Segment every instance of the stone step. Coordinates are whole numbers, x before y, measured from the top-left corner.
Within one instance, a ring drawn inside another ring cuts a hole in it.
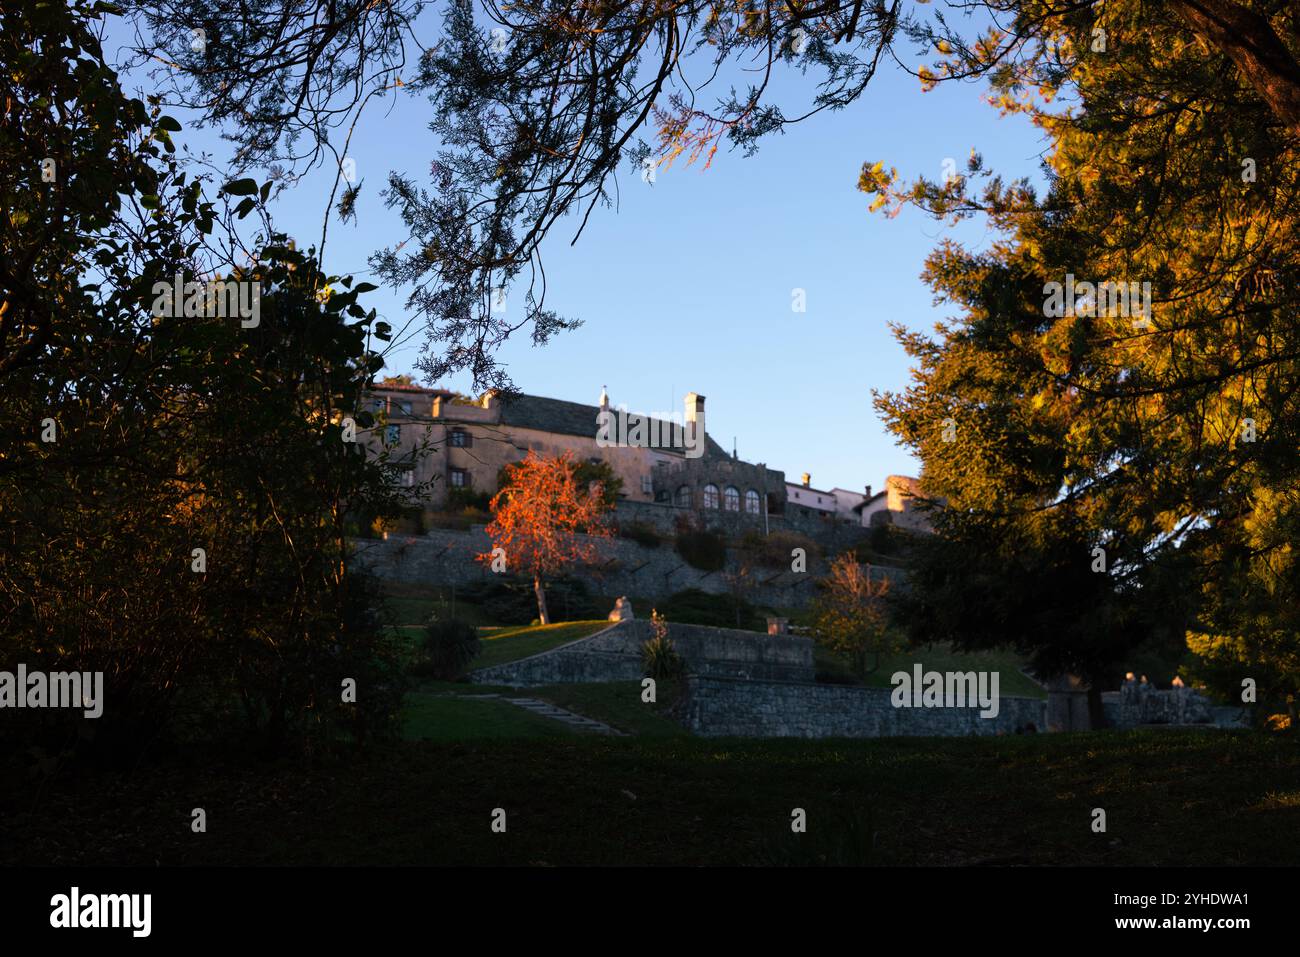
[[[435,697],[457,697],[475,700],[492,699],[503,700],[540,716],[563,723],[575,729],[600,734],[615,736],[629,736],[625,733],[604,723],[564,709],[542,700],[524,697],[505,697],[497,693],[467,694],[457,694],[449,692],[434,692]]]
[[[626,733],[600,722],[566,710],[544,701],[530,698],[504,698],[507,702],[525,709],[540,716],[559,721],[573,728],[594,733],[616,736],[627,736]]]

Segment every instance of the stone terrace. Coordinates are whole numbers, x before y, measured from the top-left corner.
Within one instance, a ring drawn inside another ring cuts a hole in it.
[[[653,636],[649,621],[630,620],[617,623],[593,635],[524,659],[471,672],[470,680],[476,683],[528,687],[552,684],[640,680],[644,674],[640,648]],[[747,680],[811,682],[814,676],[812,639],[789,635],[766,635],[754,632],[673,623],[668,626],[670,639],[691,674]]]

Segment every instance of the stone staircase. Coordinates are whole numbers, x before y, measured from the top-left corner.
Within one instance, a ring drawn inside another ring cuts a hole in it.
[[[447,695],[454,697],[476,699],[497,699],[529,711],[538,716],[561,722],[576,731],[614,736],[629,736],[627,733],[595,720],[556,706],[548,702],[533,698],[523,697],[509,697],[494,693],[469,695]]]

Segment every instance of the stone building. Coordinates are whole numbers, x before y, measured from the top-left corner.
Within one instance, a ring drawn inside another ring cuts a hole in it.
[[[826,522],[856,525],[862,524],[857,509],[869,497],[870,489],[868,485],[866,494],[837,487],[830,490],[819,489],[812,486],[810,473],[803,473],[801,484],[786,482],[787,513],[808,518],[816,518]]]
[[[810,473],[803,473],[801,485],[790,482],[786,483],[787,506],[805,516],[817,515],[817,517],[829,519],[834,517],[837,511],[835,496],[833,492],[812,487]]]
[[[907,476],[892,475],[887,477],[885,489],[868,497],[852,509],[860,517],[862,526],[871,527],[881,524],[891,524],[914,531],[929,532],[933,531],[928,515],[918,507],[917,499],[924,496],[919,479]]]
[[[490,391],[473,400],[448,391],[390,382],[377,385],[367,395],[365,408],[376,416],[376,425],[364,438],[372,453],[384,446],[410,486],[432,482],[426,504],[436,510],[495,492],[501,467],[523,459],[531,449],[547,456],[571,452],[576,459],[608,463],[622,483],[619,507],[622,518],[664,526],[689,513],[702,524],[764,528],[770,516],[786,511],[785,473],[741,460],[710,438],[705,427],[705,396],[687,393],[681,421],[632,414],[612,407],[603,391],[599,406],[529,395],[507,398]],[[616,425],[613,436],[601,434],[602,421]]]

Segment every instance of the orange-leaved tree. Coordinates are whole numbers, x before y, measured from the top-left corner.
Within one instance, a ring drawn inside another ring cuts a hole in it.
[[[817,641],[847,660],[855,676],[862,680],[879,667],[881,655],[901,650],[901,645],[891,629],[885,599],[891,585],[888,578],[873,580],[870,566],[859,565],[852,553],[845,553],[832,562],[829,575],[822,581],[823,592],[814,602],[814,634]]]
[[[544,580],[576,565],[593,561],[598,554],[595,539],[613,535],[604,520],[610,507],[598,482],[586,487],[576,478],[577,464],[569,451],[552,458],[530,451],[525,459],[503,469],[502,486],[489,504],[494,516],[486,530],[494,545],[492,551],[478,556],[478,560],[498,570],[509,569],[532,577],[541,623],[550,624],[544,590]]]

